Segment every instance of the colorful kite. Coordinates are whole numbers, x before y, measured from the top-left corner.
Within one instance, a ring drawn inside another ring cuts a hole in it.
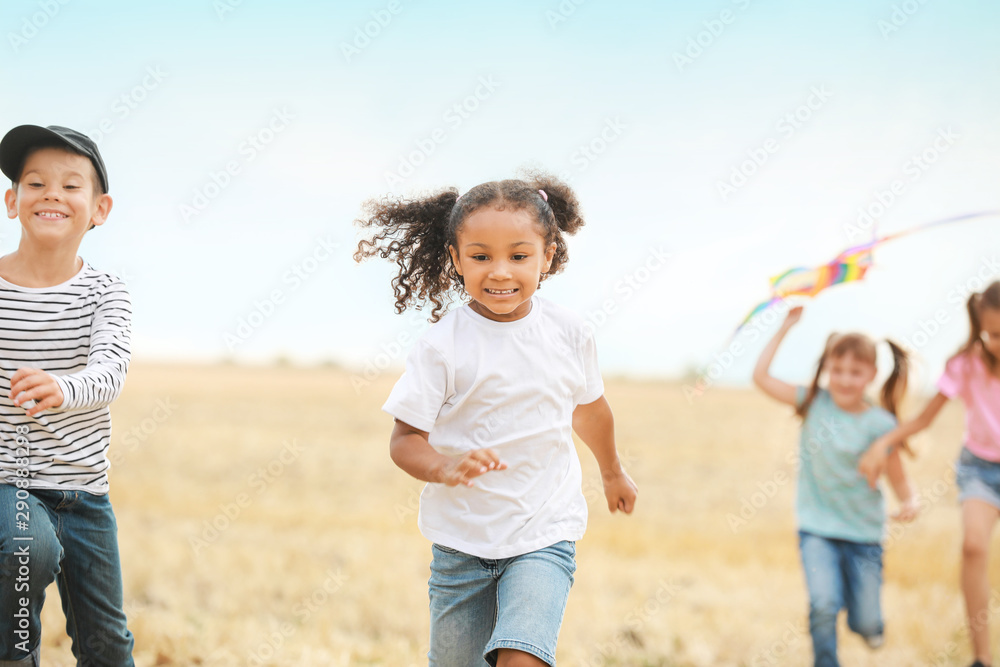
[[[831,286],[863,279],[872,262],[872,251],[879,245],[904,236],[938,226],[980,217],[999,215],[1000,211],[983,211],[940,220],[929,223],[880,238],[874,238],[870,242],[847,249],[841,253],[828,264],[813,268],[794,268],[770,279],[772,297],[754,308],[746,317],[737,329],[736,334],[757,315],[788,296],[795,295],[812,297]]]

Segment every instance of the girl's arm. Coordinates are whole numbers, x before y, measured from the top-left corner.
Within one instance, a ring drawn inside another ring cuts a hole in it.
[[[770,375],[769,369],[777,350],[788,331],[797,323],[801,316],[803,308],[799,306],[790,310],[780,328],[762,352],[753,372],[753,381],[766,394],[779,401],[797,407],[797,390],[795,386]]]
[[[637,494],[637,487],[621,465],[615,443],[613,415],[604,395],[590,404],[578,405],[574,410],[572,418],[573,429],[593,453],[601,471],[602,479],[609,510],[613,513],[619,509],[629,515],[633,510]]]
[[[906,522],[914,520],[919,512],[918,496],[914,493],[905,472],[898,450],[894,450],[889,454],[886,464],[886,474],[895,495],[900,504],[899,510],[891,517],[896,520]]]
[[[461,484],[472,486],[472,479],[493,470],[503,470],[507,467],[492,449],[481,449],[468,452],[462,456],[452,457],[439,453],[429,444],[427,432],[418,429],[397,419],[390,440],[390,456],[395,464],[410,475],[423,481],[454,486]]]
[[[858,470],[866,477],[871,488],[875,488],[876,481],[886,469],[886,458],[890,451],[894,451],[895,446],[928,427],[933,421],[944,405],[950,399],[945,395],[938,392],[927,404],[921,414],[909,421],[899,424],[896,428],[876,440],[862,456],[859,461]]]

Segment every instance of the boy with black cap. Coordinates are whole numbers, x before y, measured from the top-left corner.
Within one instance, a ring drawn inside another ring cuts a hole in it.
[[[85,232],[104,223],[112,207],[106,168],[95,143],[81,133],[64,127],[23,125],[12,129],[0,143],[0,169],[13,183],[4,196],[8,217],[20,219],[21,235],[17,250],[0,258],[0,667],[11,665],[40,667],[40,613],[48,584],[56,581],[78,665],[132,666],[133,638],[126,625],[116,523],[108,497],[107,457],[111,428],[109,406],[122,389],[130,358],[130,297],[116,277],[96,270],[76,255]]]

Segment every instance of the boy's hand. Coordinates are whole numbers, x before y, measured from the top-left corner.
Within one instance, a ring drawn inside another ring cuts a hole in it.
[[[459,457],[450,458],[448,462],[441,467],[436,476],[438,481],[449,486],[456,486],[461,484],[467,486],[473,486],[472,479],[491,471],[504,470],[508,467],[506,463],[501,462],[496,452],[491,449],[481,449],[469,452]]]
[[[602,473],[602,477],[605,494],[610,512],[613,513],[620,510],[627,514],[631,514],[635,504],[638,491],[634,482],[620,465],[616,470]]]
[[[892,519],[901,522],[911,522],[917,517],[921,509],[919,497],[914,495],[900,505],[898,511],[891,516]]]
[[[64,396],[60,387],[52,375],[42,370],[30,368],[19,368],[11,378],[11,389],[9,397],[17,407],[30,400],[34,400],[35,404],[25,411],[28,416],[35,416],[45,410],[59,406],[64,402]]]

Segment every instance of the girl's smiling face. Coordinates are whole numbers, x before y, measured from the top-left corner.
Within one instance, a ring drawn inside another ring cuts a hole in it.
[[[864,361],[849,352],[840,356],[827,359],[824,365],[824,369],[828,376],[829,391],[833,400],[837,406],[846,411],[853,412],[863,411],[866,407],[864,396],[866,387],[874,380],[877,370],[874,364]]]
[[[526,210],[509,211],[488,207],[472,213],[459,227],[456,234],[457,245],[448,247],[456,270],[463,278],[465,290],[474,299],[469,305],[480,315],[495,321],[512,321],[525,317],[530,310],[530,300],[537,288],[542,274],[549,270],[556,248],[555,242],[546,244],[539,225]]]

